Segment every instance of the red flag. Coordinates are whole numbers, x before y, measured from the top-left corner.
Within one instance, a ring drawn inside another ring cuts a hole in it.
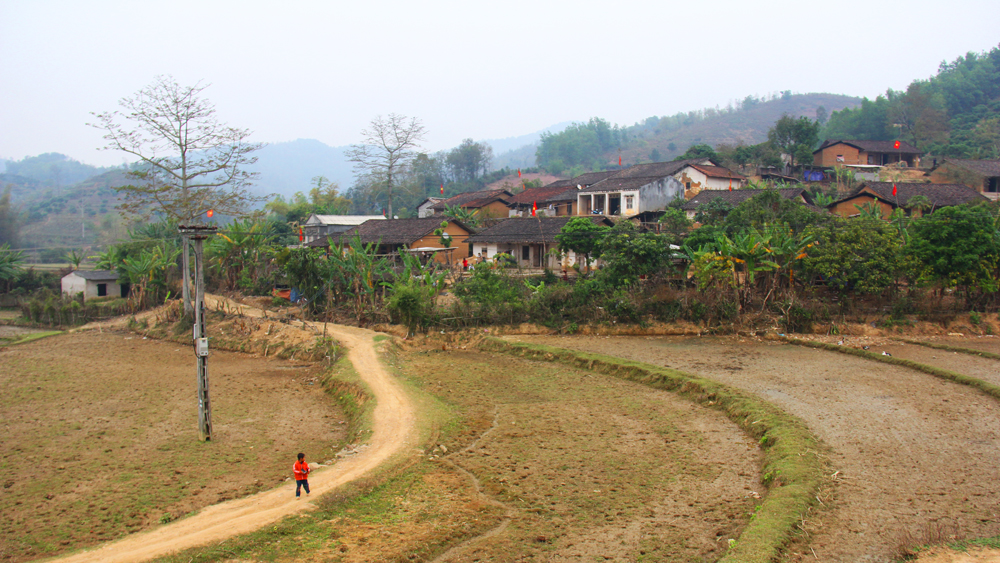
[[[620,154],[619,156],[619,165],[621,168],[622,164],[622,158]]]
[[[899,140],[896,140],[894,143],[894,147],[895,149],[899,149],[901,145]]]
[[[519,168],[517,170],[519,180],[521,177],[521,170]]]
[[[893,191],[892,193],[895,198],[897,195],[897,187],[895,183],[893,183]]]
[[[729,191],[732,191],[732,179],[730,176],[729,181]]]
[[[302,242],[304,239],[303,228],[301,227],[300,226],[299,237],[300,242]]]
[[[383,208],[382,213],[383,217],[387,216],[386,215],[386,211],[385,208]]]
[[[537,212],[537,202],[536,200],[533,204],[532,212],[532,216],[535,217]]]
[[[440,194],[443,195],[444,195],[444,187],[442,182],[440,189]]]
[[[214,214],[214,210],[213,209],[209,209],[206,214],[207,214],[207,217],[212,218]]]

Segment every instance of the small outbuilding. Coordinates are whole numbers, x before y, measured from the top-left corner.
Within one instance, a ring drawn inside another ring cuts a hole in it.
[[[119,276],[116,271],[106,270],[76,270],[63,277],[61,281],[62,293],[71,296],[82,293],[84,300],[99,297],[127,297],[129,290],[129,283],[119,283]]]

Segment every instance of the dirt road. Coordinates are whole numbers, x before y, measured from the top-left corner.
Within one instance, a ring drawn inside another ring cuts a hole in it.
[[[803,420],[833,450],[831,462],[838,472],[830,509],[805,525],[812,535],[808,544],[798,546],[799,554],[789,554],[789,561],[883,562],[893,560],[901,545],[920,545],[928,532],[965,537],[984,537],[1000,533],[1000,492],[995,485],[1000,476],[1000,411],[995,400],[972,389],[905,368],[867,361],[856,357],[786,345],[762,343],[747,339],[634,337],[543,337],[519,336],[511,339],[595,352],[692,372],[756,394]],[[986,370],[980,358],[963,359],[948,353],[950,369]]]
[[[136,534],[98,548],[57,560],[68,563],[100,562],[117,563],[144,561],[188,548],[210,544],[241,534],[251,532],[291,514],[313,508],[311,502],[294,499],[293,483],[248,497],[211,506],[192,516],[147,532]],[[349,349],[348,358],[374,395],[377,405],[374,412],[373,433],[365,449],[355,456],[339,461],[333,466],[316,471],[310,478],[313,496],[318,497],[362,476],[416,443],[414,406],[402,388],[380,364],[374,346],[374,331],[336,325],[327,325],[327,332]],[[231,304],[249,316],[263,316],[262,311],[241,305]],[[214,306],[217,298],[206,296],[206,307]]]

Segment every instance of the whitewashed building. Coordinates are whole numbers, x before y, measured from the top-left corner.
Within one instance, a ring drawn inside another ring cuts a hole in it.
[[[76,270],[63,277],[61,281],[62,293],[71,296],[82,293],[85,300],[98,297],[127,297],[129,289],[129,284],[120,284],[118,272],[106,270]]]

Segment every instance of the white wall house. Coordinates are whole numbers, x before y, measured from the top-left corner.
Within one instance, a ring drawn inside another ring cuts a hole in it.
[[[71,296],[82,293],[85,300],[98,297],[124,297],[128,295],[129,284],[119,284],[119,277],[117,272],[104,270],[91,271],[83,270],[76,270],[63,277],[61,281],[62,293]]]
[[[345,232],[360,225],[366,221],[371,220],[382,220],[387,219],[383,215],[366,216],[342,215],[326,215],[312,214],[302,226],[303,244],[305,244],[323,238]]]
[[[630,217],[643,212],[663,210],[673,200],[684,197],[684,187],[677,179],[671,176],[656,178],[621,178],[613,177],[581,190],[577,193],[577,206],[580,215],[600,215]]]

